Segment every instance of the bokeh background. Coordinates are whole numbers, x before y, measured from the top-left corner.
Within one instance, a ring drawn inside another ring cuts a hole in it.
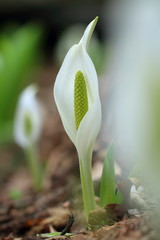
[[[160,58],[160,33],[159,29],[160,17],[160,4],[157,0],[127,1],[88,0],[82,1],[69,0],[63,1],[57,0],[0,0],[0,194],[0,204],[2,204],[2,210],[7,201],[11,202],[6,213],[12,204],[12,200],[21,200],[26,197],[30,197],[29,205],[33,203],[35,198],[42,197],[45,208],[46,193],[52,193],[53,199],[55,193],[61,191],[57,203],[61,203],[67,200],[79,199],[80,193],[79,167],[77,155],[75,148],[64,131],[53,97],[53,87],[55,79],[64,57],[68,50],[73,44],[78,43],[87,25],[97,16],[99,17],[88,51],[94,63],[98,74],[100,95],[102,106],[103,118],[101,130],[95,145],[93,155],[93,177],[97,196],[99,192],[99,183],[107,148],[114,139],[116,147],[115,161],[116,179],[122,181],[130,176],[140,179],[147,189],[149,188],[149,196],[154,199],[157,194],[159,203],[160,196],[159,186],[160,152],[160,109],[159,105],[160,97],[160,70],[159,66]],[[28,168],[27,157],[24,150],[17,142],[14,136],[14,124],[19,96],[26,87],[33,83],[37,85],[37,98],[41,107],[42,113],[41,119],[43,123],[40,135],[37,143],[37,160],[45,171],[43,178],[43,189],[40,196],[35,194],[31,174]],[[55,205],[50,197],[50,206]]]

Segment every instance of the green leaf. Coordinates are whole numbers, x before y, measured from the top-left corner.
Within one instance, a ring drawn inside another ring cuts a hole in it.
[[[115,195],[115,203],[118,204],[122,204],[124,199],[122,193],[118,190],[116,194]]]
[[[104,162],[102,174],[101,178],[100,195],[100,206],[102,207],[107,205],[108,204],[115,203],[116,199],[115,194],[115,173],[114,169],[113,150],[113,142],[109,147],[107,151],[106,156]]]

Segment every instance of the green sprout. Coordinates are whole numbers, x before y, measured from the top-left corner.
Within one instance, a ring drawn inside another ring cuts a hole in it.
[[[101,177],[100,196],[100,206],[103,207],[108,205],[109,204],[113,204],[117,203],[118,204],[122,203],[122,196],[120,192],[118,190],[116,193],[115,188],[115,178],[114,159],[114,145],[112,142],[109,147],[107,151],[103,166],[102,176]]]

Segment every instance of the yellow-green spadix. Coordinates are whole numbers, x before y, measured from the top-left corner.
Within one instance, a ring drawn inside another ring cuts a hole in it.
[[[99,95],[97,74],[94,66],[92,61],[87,52],[87,48],[93,31],[97,22],[98,18],[97,16],[87,27],[79,43],[71,47],[68,52],[65,58],[59,71],[55,82],[54,89],[54,95],[56,104],[64,127],[68,135],[76,147],[78,154],[80,162],[80,166],[83,170],[83,175],[88,175],[88,169],[91,165],[91,159],[93,147],[94,143],[99,131],[101,123],[101,107]],[[86,206],[89,211],[95,208],[95,203],[93,203],[93,206]]]

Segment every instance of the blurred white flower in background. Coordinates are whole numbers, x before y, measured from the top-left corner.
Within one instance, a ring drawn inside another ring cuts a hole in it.
[[[36,97],[37,89],[37,87],[33,84],[24,89],[19,98],[19,100],[15,116],[14,127],[14,137],[17,144],[23,148],[26,148],[33,144],[37,142],[40,136],[42,128],[42,125],[43,119],[41,107]]]

